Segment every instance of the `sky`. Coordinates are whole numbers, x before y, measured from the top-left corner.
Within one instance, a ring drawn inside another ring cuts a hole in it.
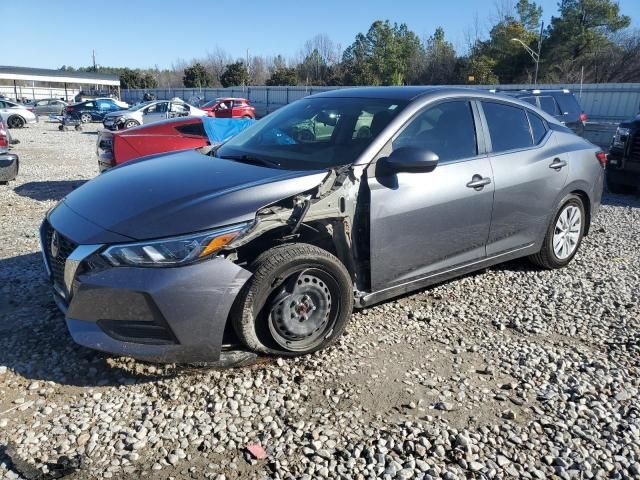
[[[155,0],[131,0],[112,4],[101,2],[81,2],[69,0],[0,0],[0,18],[16,20],[3,23],[4,46],[0,55],[0,64],[44,68],[58,68],[63,65],[86,66],[92,64],[92,52],[94,48],[98,65],[147,68],[156,66],[166,68],[179,59],[189,60],[203,56],[219,47],[229,52],[233,57],[244,58],[249,48],[249,55],[271,56],[281,54],[288,58],[295,56],[307,40],[320,33],[325,34],[344,48],[353,42],[356,33],[366,31],[374,20],[381,19],[405,24],[420,36],[429,35],[440,25],[444,28],[446,36],[460,52],[465,50],[465,36],[477,18],[485,33],[496,14],[496,4],[514,0],[338,0],[307,1],[293,0],[246,0],[242,1],[194,0],[181,1]],[[633,28],[640,28],[640,0],[619,0],[622,13],[631,16]],[[557,0],[536,0],[544,9],[543,19],[546,24],[557,11]]]

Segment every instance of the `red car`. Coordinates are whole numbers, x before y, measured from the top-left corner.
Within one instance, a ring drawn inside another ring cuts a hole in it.
[[[242,98],[228,97],[226,98],[218,98],[206,103],[199,108],[206,111],[210,117],[223,118],[248,118],[255,119],[255,108],[249,104],[249,100]]]
[[[131,160],[150,155],[188,149],[196,149],[213,145],[219,145],[255,122],[255,120],[247,118],[241,119],[216,119],[205,117],[182,117],[157,122],[132,128],[126,130],[112,131],[106,129],[99,131],[97,142],[97,151],[99,167],[101,172]]]

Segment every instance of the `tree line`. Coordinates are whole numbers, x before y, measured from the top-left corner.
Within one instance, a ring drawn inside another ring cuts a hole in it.
[[[386,20],[375,21],[366,32],[357,33],[353,42],[344,49],[325,34],[319,34],[307,41],[295,58],[252,56],[235,60],[224,49],[217,48],[204,57],[187,62],[180,60],[167,69],[139,69],[100,67],[87,67],[80,70],[119,74],[122,88],[186,87],[190,88],[223,87],[246,85],[377,85],[533,83],[536,73],[535,62],[525,47],[537,53],[542,39],[538,78],[540,83],[572,83],[631,82],[640,80],[640,32],[628,29],[631,22],[614,0],[559,0],[557,16],[541,31],[542,7],[530,0],[500,0],[487,27],[483,29],[478,19],[467,29],[464,48],[457,50],[440,26],[430,35],[422,38],[403,23],[399,24]]]

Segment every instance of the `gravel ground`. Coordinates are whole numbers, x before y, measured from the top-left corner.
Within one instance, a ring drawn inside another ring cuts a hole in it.
[[[569,268],[551,272],[537,270],[524,261],[512,262],[354,314],[345,337],[332,349],[297,360],[268,359],[249,367],[221,371],[172,365],[158,366],[100,354],[75,345],[67,334],[61,314],[56,311],[43,275],[36,232],[44,213],[64,194],[97,174],[94,126],[82,132],[59,132],[55,124],[45,123],[15,132],[22,164],[19,181],[0,187],[0,347],[0,478],[98,478],[301,478],[536,478],[640,478],[640,405],[639,399],[640,327],[639,270],[640,198],[609,195],[579,254]],[[256,443],[263,447],[267,458],[255,459],[245,448]]]

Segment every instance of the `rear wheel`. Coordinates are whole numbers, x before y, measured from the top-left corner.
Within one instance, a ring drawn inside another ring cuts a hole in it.
[[[585,210],[582,200],[576,195],[571,194],[565,198],[560,209],[549,226],[540,252],[530,257],[531,261],[541,267],[548,269],[553,269],[566,266],[573,258],[577,252],[582,240],[586,223]]]
[[[618,194],[629,194],[634,192],[635,188],[631,186],[620,183],[612,179],[607,174],[606,181],[607,188],[611,193]]]
[[[88,113],[83,113],[82,115],[81,113],[80,119],[82,123],[87,123],[91,122],[92,118],[90,114]]]
[[[9,118],[7,122],[8,127],[13,128],[22,128],[24,127],[26,123],[24,119],[18,115],[14,115]]]
[[[338,259],[327,251],[308,244],[288,244],[271,249],[259,256],[251,266],[253,274],[236,300],[231,318],[233,327],[241,342],[253,350],[263,353],[293,356],[306,354],[325,348],[335,342],[344,330],[353,308],[353,287],[348,271]]]

